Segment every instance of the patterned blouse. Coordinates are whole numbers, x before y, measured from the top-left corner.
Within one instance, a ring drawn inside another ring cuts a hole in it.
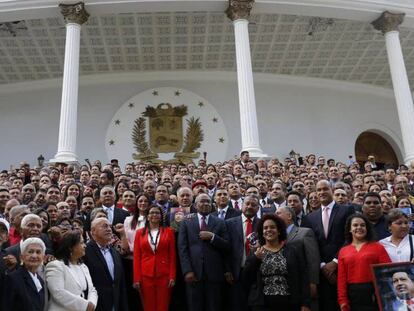
[[[263,259],[260,267],[260,271],[262,276],[264,286],[263,290],[265,295],[276,295],[285,296],[290,295],[287,280],[288,271],[287,270],[287,262],[281,251],[273,252],[265,249],[265,255]]]

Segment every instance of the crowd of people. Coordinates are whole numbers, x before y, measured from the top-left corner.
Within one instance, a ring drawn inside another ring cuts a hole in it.
[[[413,261],[412,217],[414,198],[414,167],[403,165],[393,167],[377,164],[373,155],[361,164],[354,162],[344,163],[311,154],[301,158],[269,159],[251,159],[246,150],[238,158],[209,165],[204,159],[188,164],[127,163],[122,169],[115,159],[105,166],[99,161],[80,166],[62,164],[32,168],[23,162],[18,169],[0,171],[0,310],[27,311],[54,310],[87,311],[119,311],[134,310],[155,311],[286,310],[291,311],[378,310],[370,267],[374,264]],[[414,299],[410,297],[399,301],[404,310],[411,310]]]

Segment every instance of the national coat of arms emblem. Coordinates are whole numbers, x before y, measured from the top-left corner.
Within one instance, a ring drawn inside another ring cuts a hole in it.
[[[183,117],[187,115],[187,107],[184,105],[174,107],[168,103],[162,103],[155,107],[147,106],[141,117],[135,119],[132,135],[132,140],[135,148],[138,154],[133,154],[133,159],[155,162],[162,162],[158,158],[158,153],[170,153],[175,152],[173,162],[189,163],[195,158],[199,158],[199,152],[195,152],[201,145],[204,136],[199,118],[192,117],[186,120],[187,126],[185,135],[183,138]],[[148,117],[149,141],[148,143],[146,132]]]

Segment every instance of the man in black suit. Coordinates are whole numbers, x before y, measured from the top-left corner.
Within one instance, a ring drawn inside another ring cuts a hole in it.
[[[371,223],[376,234],[376,240],[380,240],[390,236],[390,232],[389,232],[387,223],[387,219],[384,215],[381,206],[381,198],[379,194],[374,192],[369,192],[364,195],[362,210],[362,214],[367,217],[367,218]]]
[[[129,216],[129,213],[124,210],[119,208],[115,208],[115,193],[114,189],[110,186],[105,186],[101,189],[100,194],[100,199],[102,203],[102,207],[107,214],[109,222],[113,227],[117,224],[123,224],[125,219],[125,218]]]
[[[295,210],[296,216],[294,220],[293,220],[295,224],[299,227],[302,226],[302,222],[305,216],[302,197],[300,193],[296,191],[292,191],[288,193],[287,198],[287,205],[291,207]]]
[[[224,188],[218,188],[216,191],[214,199],[215,199],[215,203],[218,209],[211,214],[223,220],[226,220],[231,218],[240,216],[241,212],[236,210],[233,208],[229,206],[229,196],[227,190]]]
[[[112,248],[109,244],[112,238],[112,228],[107,218],[96,218],[91,225],[91,234],[93,239],[87,244],[84,261],[88,268],[99,297],[96,311],[127,311],[128,309],[125,281],[122,263],[119,255],[116,250]]]
[[[277,182],[274,182],[270,190],[270,197],[272,201],[272,207],[275,211],[280,207],[286,206],[286,187],[283,182],[279,181],[275,181]]]
[[[32,237],[36,237],[42,239],[45,244],[48,244],[47,238],[42,232],[42,223],[41,218],[37,215],[33,214],[29,214],[24,216],[21,222],[21,229],[22,241]],[[12,270],[17,269],[20,263],[21,247],[21,242],[5,249],[5,256],[1,258],[3,259],[5,264],[9,271]],[[46,249],[46,257],[50,258],[52,251],[51,249]]]
[[[187,292],[186,292],[189,311],[218,311],[223,310],[222,305],[222,288],[224,284],[224,266],[225,254],[229,251],[228,235],[224,221],[211,215],[212,208],[211,199],[207,194],[202,193],[197,196],[195,201],[197,212],[192,218],[186,219],[181,223],[178,239],[178,250],[183,274],[185,278]]]
[[[247,300],[248,292],[243,286],[241,280],[242,271],[245,264],[246,259],[250,254],[250,248],[249,237],[252,237],[252,233],[256,231],[257,219],[256,215],[259,208],[259,196],[250,195],[245,197],[243,204],[241,215],[227,220],[226,225],[229,236],[229,241],[231,248],[231,254],[226,257],[226,271],[225,276],[226,280],[230,285],[229,296],[229,309],[236,311],[240,310],[243,311],[247,310]]]
[[[352,207],[341,206],[335,203],[333,199],[333,195],[330,183],[326,180],[321,180],[316,184],[316,189],[321,205],[320,209],[307,215],[303,220],[302,226],[307,227],[312,229],[318,241],[321,259],[321,270],[319,292],[319,305],[321,311],[332,311],[339,310],[337,299],[337,289],[336,284],[337,280],[337,256],[338,252],[343,245],[345,240],[344,231],[346,220],[354,211]]]
[[[161,184],[156,187],[155,198],[155,199],[154,203],[158,205],[163,209],[164,215],[167,215],[170,211],[171,207],[173,207],[173,203],[169,199],[170,194],[167,186],[163,184]]]
[[[229,206],[237,210],[240,210],[242,206],[242,203],[243,201],[240,187],[238,183],[234,181],[232,181],[227,185],[227,189],[229,194],[230,199],[229,202]]]

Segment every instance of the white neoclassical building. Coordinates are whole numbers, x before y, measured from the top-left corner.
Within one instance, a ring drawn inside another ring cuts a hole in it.
[[[211,161],[219,161],[233,157],[242,150],[249,150],[252,155],[285,157],[291,150],[301,154],[316,153],[344,161],[351,155],[359,160],[372,153],[376,155],[380,162],[408,162],[414,159],[414,107],[410,87],[414,82],[414,0],[228,0],[157,1],[153,0],[94,0],[81,2],[45,0],[0,0],[0,143],[3,151],[0,155],[0,168],[26,160],[34,164],[40,154],[52,162],[82,162],[86,158],[106,160],[117,157],[123,163],[135,159],[146,146],[162,160],[183,153],[198,153]],[[192,148],[187,136],[197,124],[202,134]],[[185,105],[185,111],[177,108]]]

